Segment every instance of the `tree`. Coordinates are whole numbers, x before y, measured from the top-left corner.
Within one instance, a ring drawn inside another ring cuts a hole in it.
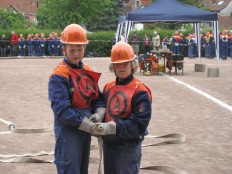
[[[66,26],[71,23],[77,23],[85,26],[89,26],[96,21],[99,21],[101,16],[103,15],[105,11],[101,10],[106,8],[111,4],[111,0],[42,0],[40,9],[39,9],[37,13],[38,27],[41,28],[51,28],[62,29]]]
[[[88,26],[89,29],[96,30],[102,30],[106,31],[111,30],[115,30],[117,28],[118,20],[119,16],[122,15],[122,12],[124,0],[111,0],[111,3],[104,9],[103,10],[103,16],[100,17],[100,20],[96,21]]]
[[[16,29],[23,28],[21,29],[28,28],[29,25],[30,27],[30,22],[26,21],[24,17],[20,14],[15,14],[11,12],[6,12],[2,10],[0,10],[0,28],[3,29],[7,30],[8,29]]]

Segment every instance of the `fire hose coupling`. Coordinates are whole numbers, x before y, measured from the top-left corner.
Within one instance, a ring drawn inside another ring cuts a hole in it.
[[[15,124],[13,122],[5,120],[1,118],[0,117],[0,121],[8,125],[8,129],[11,130],[15,128]]]
[[[15,129],[15,125],[12,121],[11,124],[8,125],[9,130]]]
[[[103,125],[98,125],[97,128],[99,131],[103,131],[104,129]]]

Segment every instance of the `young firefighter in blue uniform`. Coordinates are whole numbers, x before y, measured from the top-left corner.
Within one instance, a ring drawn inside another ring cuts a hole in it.
[[[33,39],[31,34],[28,34],[27,41],[28,52],[28,56],[32,56],[33,54]]]
[[[215,47],[215,39],[213,34],[211,32],[210,37],[210,42],[209,40],[210,46],[210,58],[214,58],[216,55],[216,54],[215,50],[216,52]]]
[[[20,55],[16,57],[20,58],[24,58],[23,57],[25,54],[25,40],[23,36],[23,34],[20,34],[19,36],[18,43],[20,54]]]
[[[34,50],[34,54],[35,56],[39,56],[40,52],[40,43],[39,34],[37,33],[36,32],[35,37],[33,41]]]
[[[45,34],[43,33],[41,33],[40,44],[40,55],[44,58],[46,58],[46,41]]]
[[[125,42],[118,42],[113,47],[111,53],[111,61],[110,70],[114,72],[116,76],[116,79],[106,84],[104,88],[104,94],[106,105],[106,111],[104,121],[104,123],[97,123],[93,130],[93,134],[98,135],[102,135],[103,139],[104,170],[104,174],[137,174],[139,173],[141,158],[141,145],[145,135],[147,134],[147,129],[151,116],[152,109],[151,106],[152,99],[151,98],[151,93],[148,87],[147,87],[136,78],[133,75],[138,67],[136,60],[135,61],[136,56],[131,46]]]
[[[53,56],[53,46],[54,48],[53,41],[54,37],[53,37],[52,33],[50,33],[48,38],[47,39],[48,50],[48,54],[49,56]]]
[[[229,40],[229,38],[227,32],[224,30],[221,36],[221,56],[222,60],[227,60],[228,54]]]
[[[54,47],[54,56],[58,56],[58,53],[60,45],[60,40],[57,33],[54,33],[53,45]]]
[[[103,98],[99,91],[98,84],[98,80],[101,74],[93,72],[90,67],[82,62],[88,40],[84,29],[80,25],[74,24],[69,24],[64,30],[62,34],[62,40],[64,44],[63,50],[65,55],[64,59],[52,73],[49,79],[49,99],[51,102],[51,107],[54,113],[55,118],[54,123],[54,129],[56,142],[55,149],[55,162],[58,174],[87,174],[89,161],[91,136],[91,131],[95,124],[89,119],[92,115],[98,116],[100,122],[103,117],[105,111]]]
[[[205,37],[204,37],[203,41],[205,48],[205,57],[209,58],[210,56],[210,34],[211,33],[207,32]]]
[[[230,49],[229,54],[230,58],[232,58],[232,32],[230,32],[229,37],[229,51]]]

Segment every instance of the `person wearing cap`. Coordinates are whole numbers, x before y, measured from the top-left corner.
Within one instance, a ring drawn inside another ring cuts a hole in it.
[[[156,33],[158,32],[154,31],[154,36],[152,37],[152,41],[154,49],[154,51],[159,51],[160,43],[160,36]]]
[[[90,148],[92,129],[96,124],[90,120],[98,121],[102,121],[105,111],[105,105],[103,100],[103,96],[100,92],[98,85],[98,81],[101,74],[96,72],[93,72],[91,67],[86,64],[82,61],[86,49],[86,45],[88,42],[86,32],[79,24],[69,24],[63,31],[61,36],[63,44],[64,59],[60,63],[53,71],[49,78],[48,91],[49,99],[51,102],[51,107],[54,113],[54,130],[56,143],[55,144],[55,162],[58,174],[88,174],[88,168],[90,152]]]
[[[148,134],[147,127],[151,118],[152,109],[151,106],[152,98],[150,89],[140,81],[132,75],[136,72],[138,65],[136,59],[135,61],[136,56],[131,46],[125,42],[118,42],[113,47],[111,51],[111,63],[109,67],[110,71],[114,72],[116,79],[107,83],[104,87],[104,95],[106,106],[106,111],[103,123],[97,123],[93,130],[93,134],[96,135],[102,136],[103,140],[104,174],[137,174],[139,173],[141,158],[141,146],[144,136]]]

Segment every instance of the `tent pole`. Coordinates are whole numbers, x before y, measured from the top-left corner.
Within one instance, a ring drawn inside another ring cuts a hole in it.
[[[116,44],[119,40],[119,38],[121,34],[121,30],[123,29],[121,29],[123,24],[118,24],[116,35],[115,38],[116,36]]]
[[[125,28],[125,34],[126,42],[128,42],[128,38],[131,28],[131,27],[133,23],[132,21],[126,21]]]
[[[195,36],[196,38],[197,46],[198,50],[197,48],[198,54],[199,62],[201,62],[201,45],[200,34],[200,30],[199,23],[194,23]]]
[[[214,36],[215,38],[216,48],[216,52],[217,64],[219,64],[219,38],[218,25],[218,21],[213,21]]]

